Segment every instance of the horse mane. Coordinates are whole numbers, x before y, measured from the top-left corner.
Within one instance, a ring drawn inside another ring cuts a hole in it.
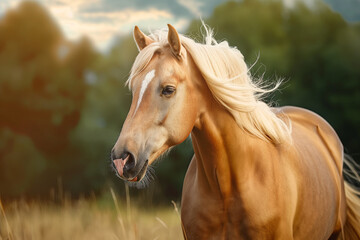
[[[214,39],[212,31],[203,24],[205,31],[204,37],[205,43],[197,43],[192,39],[180,34],[179,35],[182,45],[191,56],[206,82],[215,99],[227,109],[233,116],[239,127],[243,129],[247,132],[261,139],[277,144],[285,142],[291,142],[291,130],[289,126],[273,112],[269,106],[261,100],[264,95],[273,91],[278,88],[281,82],[277,82],[276,86],[272,88],[266,87],[261,79],[256,81],[252,77],[248,68],[240,51],[234,47],[230,47],[226,40],[219,43]],[[148,36],[155,41],[143,49],[136,58],[131,70],[129,78],[126,83],[131,88],[133,78],[146,68],[156,51],[168,44],[167,38],[168,30],[157,30]]]

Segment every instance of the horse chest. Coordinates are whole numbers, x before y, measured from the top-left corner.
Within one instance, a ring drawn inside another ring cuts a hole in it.
[[[190,240],[193,239],[274,239],[278,228],[280,219],[279,215],[271,211],[264,214],[264,209],[271,208],[266,201],[261,205],[256,206],[256,203],[252,203],[250,198],[244,199],[237,197],[232,197],[225,199],[214,191],[206,191],[204,187],[200,186],[198,181],[196,181],[196,176],[187,174],[184,185],[183,193],[182,202],[182,221],[186,237]],[[193,184],[188,184],[190,180]]]
[[[184,195],[184,200],[182,204],[182,220],[186,235],[188,239],[274,239],[275,233],[279,226],[280,219],[280,215],[273,215],[266,219],[259,217],[261,213],[256,216],[248,213],[244,206],[244,203],[239,199],[234,199],[226,209],[223,201],[212,198],[208,196],[204,197],[194,193],[188,196]]]

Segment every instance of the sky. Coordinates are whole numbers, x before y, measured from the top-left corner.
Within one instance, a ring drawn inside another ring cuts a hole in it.
[[[190,22],[194,19],[205,18],[211,15],[216,6],[228,0],[32,0],[40,3],[45,6],[56,20],[67,38],[71,40],[76,40],[84,35],[88,36],[99,50],[105,51],[110,48],[115,40],[122,36],[131,34],[135,25],[137,25],[145,32],[150,32],[148,30],[166,27],[166,24],[170,23],[180,32],[185,30]],[[360,4],[360,0],[323,0],[331,5],[335,9],[340,10],[344,7],[343,12],[348,13],[356,20],[360,18],[360,11],[358,10],[353,13],[349,12],[353,8],[357,9]],[[22,0],[0,0],[0,18],[8,9],[15,8]],[[297,1],[301,1],[305,3],[310,7],[315,0],[282,0],[286,6],[291,7]],[[345,16],[347,14],[341,13]]]
[[[166,24],[171,23],[178,31],[185,30],[192,19],[209,16],[212,12],[214,7],[227,0],[127,0],[34,0],[45,6],[56,20],[60,26],[67,38],[71,40],[76,40],[86,34],[100,50],[105,50],[110,47],[112,42],[117,38],[131,33],[136,24],[145,32],[153,29],[166,27]],[[0,0],[0,16],[4,14],[7,9],[15,8],[22,0]]]

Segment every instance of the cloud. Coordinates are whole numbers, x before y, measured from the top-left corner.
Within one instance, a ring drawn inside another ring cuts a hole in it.
[[[0,1],[0,16],[4,14],[8,9],[16,8],[20,2],[20,0],[2,0],[4,1]]]
[[[100,10],[104,12],[112,12],[118,10],[128,9],[129,8],[139,10],[145,10],[153,8],[170,12],[177,17],[184,16],[191,17],[192,15],[187,8],[182,5],[178,3],[178,0],[134,0],[130,1],[116,0],[101,0],[101,4],[93,4],[83,8],[83,11],[90,12],[97,12]],[[199,0],[194,0],[197,1]]]
[[[97,12],[83,13],[82,16],[88,19],[101,19],[105,21],[116,22],[120,24],[123,22],[130,23],[145,20],[157,20],[163,18],[171,19],[173,16],[171,13],[166,11],[152,8],[151,8],[147,10],[142,10],[126,9],[121,11],[107,12]]]
[[[194,16],[201,17],[202,15],[201,8],[204,4],[205,3],[195,0],[178,0],[177,2],[181,5],[188,9]]]
[[[149,22],[154,23],[158,21],[167,22],[173,21],[173,16],[171,13],[161,10],[156,9],[142,10],[126,9],[121,11],[107,12],[102,12],[78,13],[77,17],[73,19],[73,13],[65,11],[61,14],[65,16],[60,22],[60,23],[68,36],[73,39],[79,38],[82,35],[88,35],[96,44],[101,49],[106,48],[113,38],[115,36],[130,34],[135,24],[146,25],[142,23]]]
[[[46,5],[51,13],[58,21],[68,38],[73,40],[77,39],[83,35],[87,35],[95,44],[100,50],[106,50],[109,46],[114,38],[119,36],[131,34],[134,25],[138,25],[143,28],[148,29],[152,29],[160,27],[164,27],[168,23],[183,27],[189,22],[184,19],[181,19],[168,10],[154,7],[152,4],[146,8],[135,8],[134,5],[139,4],[134,1],[129,1],[129,6],[124,5],[124,1],[116,1],[111,4],[104,4],[111,2],[108,0],[58,0],[54,1],[49,1]],[[121,2],[123,3],[116,6],[114,4]],[[109,9],[110,5],[114,8]],[[144,3],[148,1],[140,1]],[[48,0],[42,0],[46,2]]]

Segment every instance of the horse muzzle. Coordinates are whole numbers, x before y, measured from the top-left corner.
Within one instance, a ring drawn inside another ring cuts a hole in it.
[[[142,165],[141,162],[136,161],[136,160],[133,154],[129,152],[125,151],[119,156],[116,155],[114,149],[111,154],[112,164],[112,166],[120,178],[127,181],[137,182],[141,180],[144,176],[147,168],[148,162],[148,160],[145,160]]]

